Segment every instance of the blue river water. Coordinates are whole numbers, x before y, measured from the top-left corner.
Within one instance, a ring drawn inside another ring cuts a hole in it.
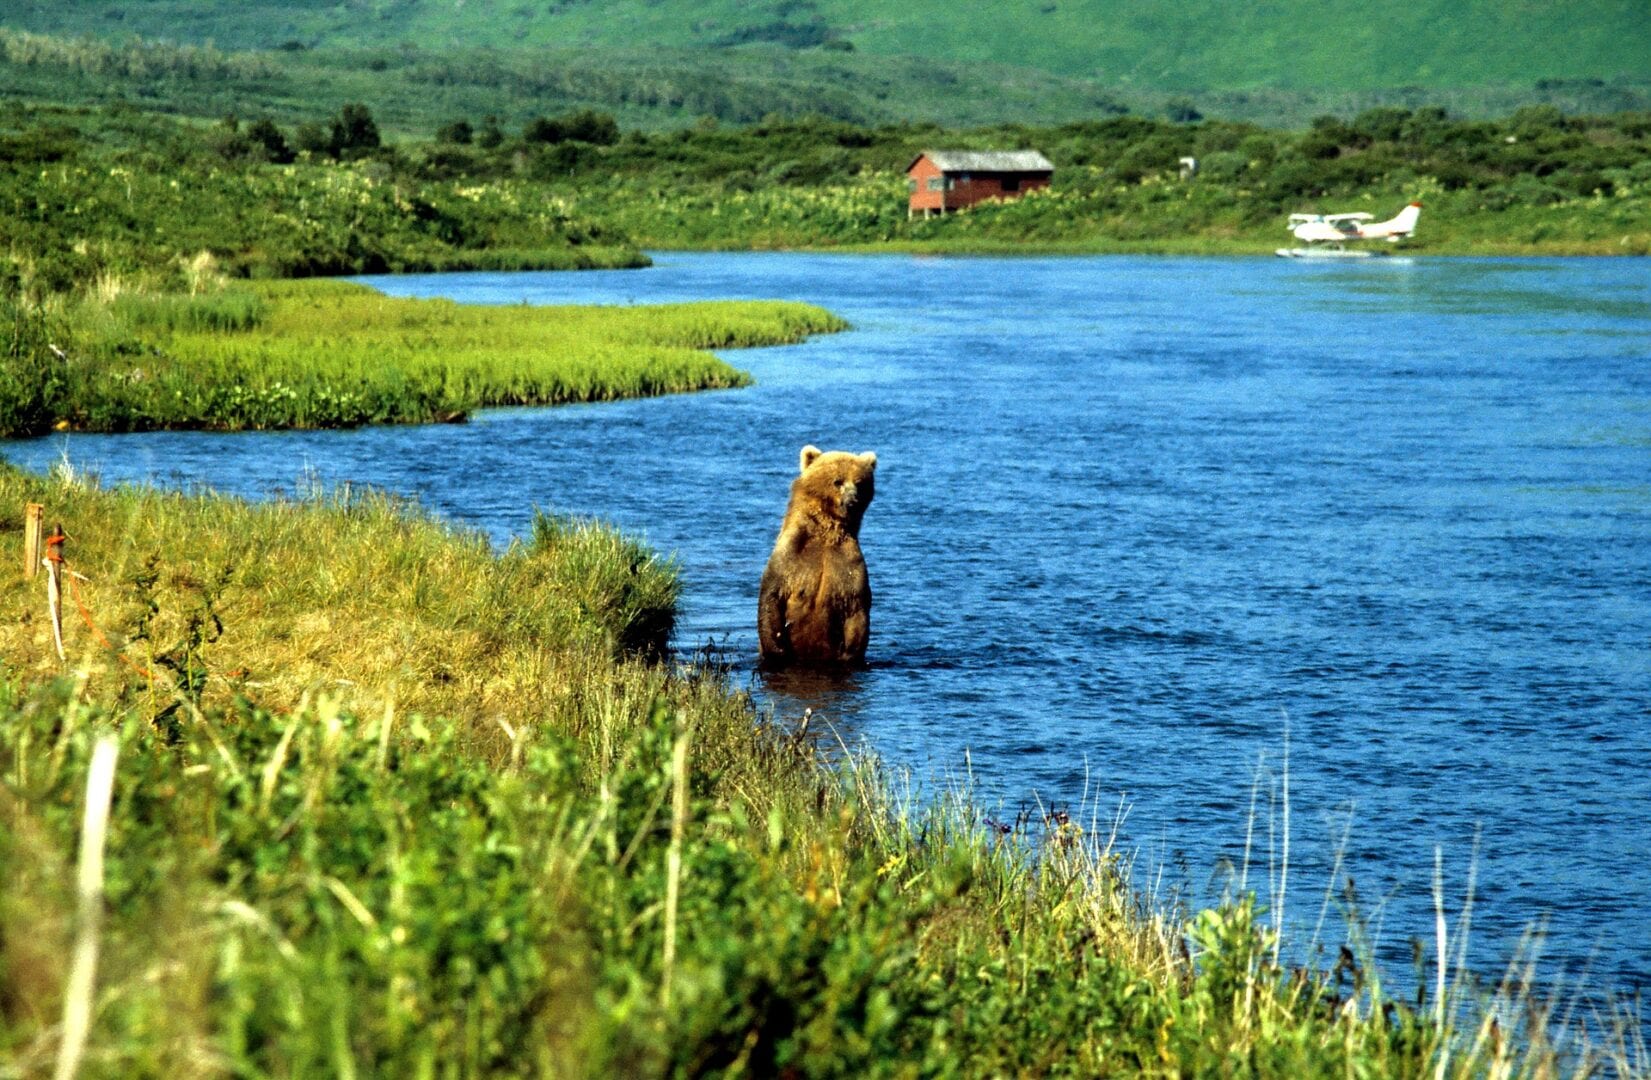
[[[371,278],[385,292],[485,303],[632,303],[774,296],[818,302],[855,326],[799,346],[725,354],[757,377],[752,389],[583,407],[486,411],[468,425],[310,433],[85,437],[0,443],[5,458],[38,469],[64,456],[110,481],[136,479],[260,495],[293,488],[305,474],[396,489],[506,542],[526,529],[534,507],[609,520],[679,558],[685,589],[677,650],[715,644],[781,720],[815,712],[926,787],[965,776],[1005,818],[1030,805],[1070,809],[1135,855],[1138,884],[1216,897],[1249,857],[1249,882],[1301,935],[1315,932],[1326,894],[1352,882],[1380,956],[1407,973],[1413,939],[1433,940],[1435,853],[1454,934],[1472,882],[1470,964],[1494,979],[1537,925],[1539,979],[1641,992],[1651,986],[1651,271],[1647,260],[1369,260],[1310,266],[1296,261],[1128,257],[978,259],[890,256],[664,253],[648,271]],[[870,668],[844,683],[764,682],[754,673],[756,584],[777,530],[800,447],[878,452],[878,492],[861,534],[875,590]],[[1338,944],[1347,924],[1338,901],[1321,936]]]

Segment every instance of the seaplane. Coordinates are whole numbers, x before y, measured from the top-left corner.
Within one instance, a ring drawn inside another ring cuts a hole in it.
[[[1310,246],[1298,248],[1279,248],[1276,252],[1279,256],[1298,258],[1365,258],[1379,253],[1368,250],[1345,247],[1351,241],[1384,240],[1395,244],[1413,235],[1422,206],[1421,202],[1412,202],[1390,220],[1374,223],[1372,214],[1363,212],[1322,215],[1316,214],[1291,214],[1287,228],[1292,235]]]

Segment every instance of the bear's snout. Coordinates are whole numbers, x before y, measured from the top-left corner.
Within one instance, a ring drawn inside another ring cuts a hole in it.
[[[863,511],[872,499],[874,488],[870,482],[860,483],[846,479],[838,490],[839,505],[845,516],[852,516]]]

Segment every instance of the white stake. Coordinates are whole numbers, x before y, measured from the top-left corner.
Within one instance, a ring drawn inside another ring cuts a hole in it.
[[[86,799],[78,869],[78,927],[64,1007],[63,1034],[55,1074],[56,1080],[71,1080],[77,1073],[92,1019],[99,932],[103,905],[103,860],[118,747],[116,738],[105,735],[95,745],[88,773]]]
[[[669,1007],[676,950],[677,918],[682,868],[682,846],[687,817],[687,757],[689,733],[685,727],[679,735],[673,749],[673,805],[671,837],[667,853],[667,872],[661,994],[661,1004]]]

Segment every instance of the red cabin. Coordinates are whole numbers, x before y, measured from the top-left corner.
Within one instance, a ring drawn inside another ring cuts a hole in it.
[[[933,213],[960,209],[988,200],[1014,199],[1031,190],[1049,186],[1054,165],[1038,151],[1019,151],[924,151],[908,167],[909,217],[921,212],[925,218]]]

